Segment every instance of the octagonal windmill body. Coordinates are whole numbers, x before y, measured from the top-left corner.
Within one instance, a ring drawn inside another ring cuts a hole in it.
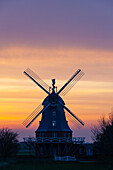
[[[27,118],[23,123],[26,127],[26,128],[30,126],[41,113],[42,115],[42,117],[38,128],[36,131],[36,137],[72,137],[72,131],[68,125],[68,123],[66,119],[66,115],[65,113],[67,110],[67,116],[70,121],[79,128],[84,125],[84,122],[82,121],[73,113],[66,107],[64,102],[62,98],[59,96],[63,95],[64,96],[77,82],[84,74],[79,68],[74,74],[64,85],[57,93],[57,88],[55,85],[55,79],[52,79],[52,87],[50,87],[42,80],[31,70],[28,67],[28,69],[24,71],[25,75],[26,75],[33,81],[44,91],[49,95],[44,99],[43,103],[36,108]]]

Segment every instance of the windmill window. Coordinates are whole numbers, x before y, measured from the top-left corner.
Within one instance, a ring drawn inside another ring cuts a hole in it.
[[[68,137],[70,137],[70,133],[68,133]]]
[[[64,137],[66,137],[66,133],[64,133]]]
[[[56,111],[51,112],[53,113],[53,116],[56,116]]]
[[[52,121],[52,126],[56,126],[56,121]]]

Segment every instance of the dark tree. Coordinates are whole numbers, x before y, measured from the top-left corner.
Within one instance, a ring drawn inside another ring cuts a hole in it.
[[[18,138],[17,140],[18,134],[14,132],[10,129],[6,128],[2,128],[4,129],[0,129],[0,155],[2,159],[6,159],[7,157],[11,157],[16,155],[18,148]]]
[[[94,126],[91,130],[93,135],[92,138],[94,142],[95,153],[96,155],[109,156],[113,156],[113,114],[111,114],[110,113],[109,118],[107,121],[104,117],[99,121],[99,125],[98,126]]]

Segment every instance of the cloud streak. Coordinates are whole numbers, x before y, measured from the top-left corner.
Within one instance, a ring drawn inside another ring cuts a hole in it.
[[[112,81],[113,64],[113,52],[109,51],[88,50],[84,49],[64,48],[38,48],[12,47],[14,48],[10,48],[2,49],[0,52],[0,66],[1,70],[0,75],[2,79],[4,77],[9,78],[7,77],[12,78],[25,78],[25,76],[23,76],[23,71],[28,67],[29,67],[35,72],[43,79],[50,79],[53,77],[57,79],[61,79],[66,80],[79,68],[82,68],[86,75],[85,76],[85,80],[102,81]]]

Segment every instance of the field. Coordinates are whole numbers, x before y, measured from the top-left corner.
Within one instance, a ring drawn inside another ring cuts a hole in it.
[[[79,170],[112,170],[112,165],[108,164],[99,163],[95,162],[63,162],[47,161],[38,161],[34,160],[36,161],[31,160],[31,162],[29,159],[25,161],[14,162],[10,162],[3,165],[4,164],[0,164],[0,170],[27,170],[25,169],[30,170],[38,170],[36,169],[41,170],[76,170],[74,169]]]

